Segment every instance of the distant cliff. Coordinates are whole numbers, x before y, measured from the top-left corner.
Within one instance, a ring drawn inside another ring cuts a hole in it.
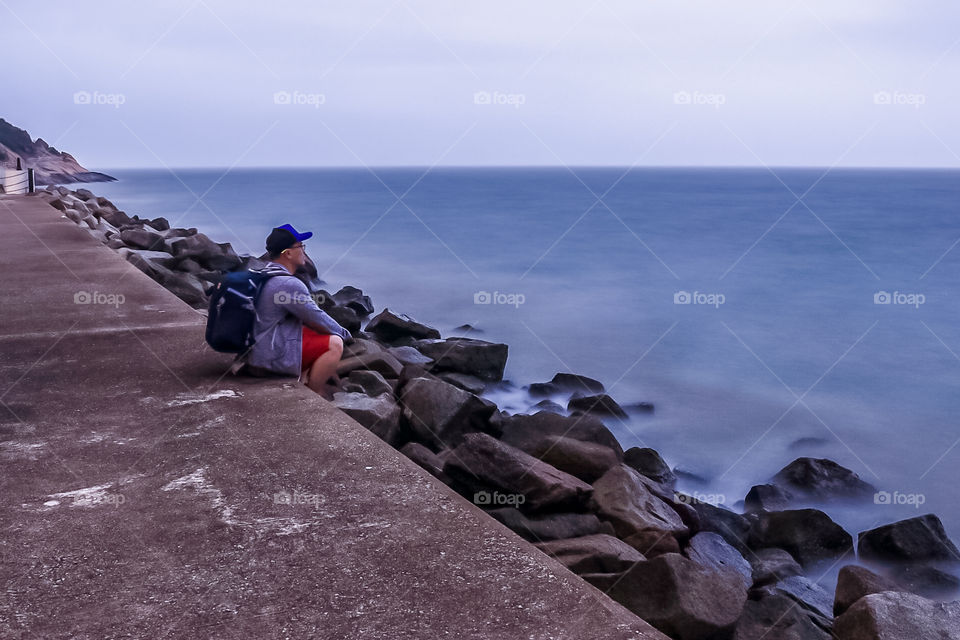
[[[45,141],[39,138],[34,142],[26,131],[14,126],[0,118],[0,167],[16,168],[18,157],[22,162],[22,167],[35,169],[36,183],[41,184],[59,184],[79,182],[95,182],[112,181],[116,179],[103,173],[89,171],[80,165],[73,156],[48,145]]]

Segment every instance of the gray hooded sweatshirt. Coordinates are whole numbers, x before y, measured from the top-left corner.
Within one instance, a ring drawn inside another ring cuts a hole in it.
[[[346,341],[351,338],[350,333],[320,308],[310,294],[305,284],[277,263],[269,262],[262,271],[278,274],[265,281],[256,305],[257,318],[254,327],[255,343],[246,360],[249,365],[285,375],[299,376],[301,372],[302,346],[302,329],[304,325],[321,334],[337,335]]]

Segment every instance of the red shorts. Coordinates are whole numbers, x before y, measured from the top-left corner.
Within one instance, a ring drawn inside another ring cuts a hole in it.
[[[331,335],[324,334],[320,334],[304,325],[303,329],[302,350],[302,359],[301,370],[307,370],[316,360],[330,349],[330,341]]]

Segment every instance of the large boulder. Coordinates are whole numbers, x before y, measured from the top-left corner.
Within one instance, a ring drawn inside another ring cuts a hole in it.
[[[799,496],[824,501],[840,499],[863,499],[872,497],[877,492],[873,486],[865,482],[855,473],[831,460],[801,457],[790,463],[774,476],[772,482]]]
[[[778,485],[772,484],[754,485],[748,492],[744,500],[744,510],[747,512],[770,511],[777,511],[787,509],[794,500],[793,494],[786,489]]]
[[[336,305],[326,311],[334,320],[348,331],[352,333],[356,333],[360,330],[361,324],[360,318],[352,308],[345,306]]]
[[[649,479],[627,466],[620,464],[607,471],[593,486],[593,496],[590,502],[590,508],[602,519],[610,522],[619,537],[626,538],[640,532],[647,532],[659,537],[686,538],[690,532],[674,509],[661,498],[659,487]]]
[[[474,376],[466,374],[453,372],[438,372],[437,377],[471,393],[479,395],[484,391],[487,385],[483,380]]]
[[[380,373],[375,371],[358,369],[351,372],[347,379],[350,383],[358,385],[367,396],[374,397],[384,394],[393,394],[393,388]]]
[[[361,393],[354,393],[338,392],[333,395],[333,402],[338,408],[386,442],[392,445],[397,443],[400,427],[400,419],[401,409],[390,394],[385,394],[374,397]]]
[[[793,599],[801,607],[822,619],[831,620],[834,601],[834,597],[832,593],[819,584],[804,576],[791,576],[763,589],[769,592],[784,595]]]
[[[794,599],[779,593],[768,594],[764,593],[748,601],[738,622],[732,640],[831,640],[832,635],[829,630],[830,621],[811,614],[798,606]]]
[[[570,399],[567,407],[569,411],[579,411],[593,414],[614,416],[620,418],[626,418],[627,414],[613,398],[606,394],[587,395],[576,395]]]
[[[638,563],[624,573],[621,579],[611,586],[608,595],[663,632],[678,640],[706,640],[730,631],[740,616],[747,598],[747,592],[740,581],[732,578],[727,574],[710,570],[678,554],[671,553]]]
[[[575,510],[582,508],[592,493],[590,485],[486,434],[480,433],[471,433],[463,436],[461,444],[454,449],[446,460],[444,472],[468,492],[474,492],[475,502],[483,506],[515,506],[525,512]]]
[[[456,446],[467,433],[492,431],[490,419],[497,408],[494,404],[440,380],[428,378],[413,378],[402,387],[401,398],[404,416],[412,432],[420,442],[437,449]]]
[[[751,514],[750,546],[754,548],[779,547],[788,551],[799,563],[805,567],[827,560],[836,560],[852,552],[853,548],[852,536],[833,521],[824,512],[814,509],[802,509],[776,512]]]
[[[834,616],[840,616],[856,602],[866,595],[888,591],[900,591],[899,586],[889,579],[879,575],[863,567],[855,565],[847,565],[839,571],[833,607]]]
[[[858,534],[858,551],[861,558],[867,560],[900,562],[923,561],[960,561],[960,554],[954,544],[947,535],[939,518],[933,514],[927,514],[878,527]]]
[[[651,448],[633,447],[624,452],[623,462],[645,476],[664,486],[672,488],[676,485],[676,476],[657,451]]]
[[[890,577],[904,590],[929,598],[943,600],[955,595],[960,587],[960,580],[954,575],[933,566],[921,564],[901,564],[891,568]]]
[[[396,314],[385,308],[381,313],[370,320],[365,329],[368,332],[372,333],[384,341],[389,342],[404,338],[427,339],[440,339],[440,334],[438,330],[418,322],[404,314]]]
[[[612,533],[612,529],[608,530],[608,525],[604,525],[594,514],[586,513],[563,513],[547,514],[539,516],[528,516],[515,508],[507,507],[488,511],[490,515],[522,537],[530,541],[537,542],[586,536],[601,533]]]
[[[614,573],[628,570],[638,562],[644,561],[645,557],[633,548],[615,537],[603,534],[595,534],[576,538],[555,540],[535,544],[540,550],[558,560],[574,573]]]
[[[185,302],[195,308],[206,308],[208,304],[208,297],[206,293],[209,285],[205,285],[202,281],[193,274],[182,272],[174,272],[166,277],[163,282],[164,287]]]
[[[362,290],[351,286],[345,286],[332,296],[337,305],[349,307],[359,316],[364,317],[370,315],[374,310],[373,304],[369,296],[363,294]]]
[[[862,597],[834,621],[834,632],[836,640],[952,640],[960,638],[960,602],[942,603],[931,601],[915,594],[888,591]]]
[[[406,365],[411,364],[425,366],[431,364],[433,360],[422,354],[416,349],[410,346],[402,346],[398,347],[392,347],[388,349],[389,353],[395,357],[401,364]]]
[[[541,440],[548,436],[561,436],[603,445],[613,449],[622,460],[623,451],[617,439],[599,419],[589,416],[561,416],[544,410],[531,415],[515,415],[504,420],[502,440],[527,452],[539,449]]]
[[[759,549],[754,552],[749,553],[752,570],[752,580],[755,586],[762,586],[779,582],[792,576],[802,575],[803,570],[790,553],[782,549],[776,548],[768,548],[766,549]]]
[[[443,472],[444,459],[420,443],[412,442],[408,442],[399,451],[412,461],[432,475],[445,481],[448,479]]]
[[[565,392],[589,394],[599,394],[605,391],[604,385],[601,382],[583,375],[560,372],[555,375],[551,381],[552,384],[561,391]]]
[[[550,435],[541,439],[533,449],[527,452],[535,457],[557,468],[573,475],[589,483],[596,481],[610,469],[620,463],[617,452],[606,446],[562,436]]]
[[[402,364],[387,351],[368,351],[360,355],[343,358],[337,366],[337,375],[342,377],[349,375],[353,370],[365,369],[379,372],[383,377],[391,379],[398,378],[403,368]]]
[[[164,250],[164,236],[156,231],[145,228],[130,228],[120,232],[120,238],[126,245],[132,248],[156,251]]]
[[[469,338],[454,337],[446,340],[425,340],[418,342],[415,346],[423,355],[434,360],[430,370],[435,372],[446,371],[472,375],[487,381],[498,381],[502,379],[508,355],[508,346]]]
[[[751,526],[749,521],[743,516],[725,508],[701,501],[685,494],[677,494],[677,502],[690,506],[698,516],[699,526],[700,531],[710,531],[718,534],[746,557],[751,557],[748,548],[749,534]]]
[[[752,585],[752,569],[750,564],[743,555],[717,534],[712,532],[700,532],[693,536],[684,551],[684,555],[689,559],[709,569],[717,571],[726,571],[741,580],[745,589],[749,589]]]

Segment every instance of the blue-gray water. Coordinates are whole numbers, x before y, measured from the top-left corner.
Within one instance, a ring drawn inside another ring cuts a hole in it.
[[[729,506],[798,455],[830,456],[884,491],[922,495],[922,507],[880,505],[827,511],[851,531],[930,511],[940,514],[952,536],[960,538],[958,417],[960,413],[960,246],[960,171],[944,171],[777,169],[617,169],[509,169],[391,169],[295,170],[242,170],[110,171],[120,182],[91,186],[132,215],[165,216],[175,226],[194,226],[219,241],[231,241],[239,252],[260,253],[269,228],[287,222],[316,234],[307,247],[332,289],[352,283],[371,295],[378,310],[386,306],[436,326],[446,335],[465,322],[480,328],[484,338],[510,344],[506,377],[519,386],[569,370],[601,379],[619,402],[653,401],[655,414],[610,424],[623,445],[656,447],[671,464],[705,479],[680,483],[686,490],[722,495]],[[529,406],[521,392],[495,394],[506,409],[519,412]],[[688,292],[720,304],[674,304],[677,292]],[[497,300],[523,304],[474,304],[478,292],[498,293]],[[893,304],[874,304],[877,292],[899,293]]]

